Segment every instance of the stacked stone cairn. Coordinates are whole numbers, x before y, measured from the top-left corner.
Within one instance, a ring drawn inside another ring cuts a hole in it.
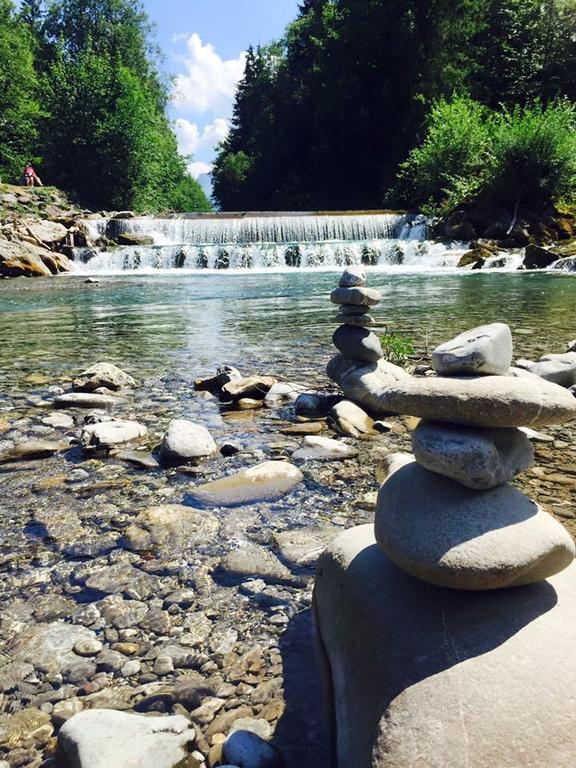
[[[333,343],[345,358],[362,363],[375,363],[383,357],[383,353],[379,337],[368,329],[375,324],[375,319],[369,314],[370,308],[378,304],[381,299],[381,292],[365,287],[366,279],[366,272],[361,266],[351,265],[344,271],[337,288],[331,293],[331,301],[339,306],[339,312],[335,319],[343,324],[333,333]]]
[[[431,584],[467,590],[489,590],[541,581],[569,566],[575,556],[574,542],[561,524],[509,482],[533,465],[534,452],[520,416],[516,422],[511,409],[506,427],[488,427],[490,402],[481,401],[475,418],[474,407],[466,409],[466,418],[460,421],[455,396],[453,421],[445,415],[450,412],[450,391],[444,393],[442,421],[435,421],[433,397],[429,408],[424,401],[424,416],[412,434],[413,453],[392,456],[389,477],[380,490],[375,523],[375,540],[388,557],[404,571]],[[513,351],[512,336],[508,325],[495,323],[475,328],[436,348],[432,355],[432,365],[439,380],[450,379],[449,386],[466,388],[468,382],[489,377],[506,377],[512,389],[523,380],[511,368]],[[366,312],[381,299],[379,292],[365,287],[366,276],[362,268],[348,267],[343,274],[338,288],[331,293],[331,301],[340,305],[339,319],[345,323],[334,332],[333,341],[346,362],[341,365],[357,365],[358,376],[377,369],[385,383],[386,365],[378,337],[367,328],[375,322]],[[415,378],[407,375],[393,383],[397,390],[404,385],[408,392]],[[541,409],[539,425],[546,424],[546,408]],[[523,386],[537,380],[532,376]]]

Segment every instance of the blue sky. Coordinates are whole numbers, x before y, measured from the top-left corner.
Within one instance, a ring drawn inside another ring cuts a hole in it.
[[[157,30],[157,40],[164,54],[164,68],[176,78],[170,116],[174,119],[181,152],[195,155],[190,170],[196,176],[210,169],[216,144],[225,137],[232,108],[235,87],[243,71],[245,51],[250,44],[267,43],[281,35],[288,23],[297,16],[299,0],[144,0],[144,5]]]

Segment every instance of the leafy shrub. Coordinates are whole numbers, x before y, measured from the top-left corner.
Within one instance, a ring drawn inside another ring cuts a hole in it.
[[[479,103],[465,97],[456,97],[452,101],[440,100],[433,105],[427,121],[427,132],[423,143],[411,151],[406,161],[401,165],[397,183],[391,194],[391,199],[401,199],[412,205],[420,207],[424,212],[436,210],[440,206],[455,206],[463,199],[477,193],[482,187],[484,170],[489,159],[490,147],[489,111]]]
[[[397,184],[391,196],[419,207],[427,213],[447,213],[462,204],[477,200],[501,204],[521,203],[540,205],[561,201],[572,202],[576,197],[576,108],[568,101],[553,102],[545,106],[540,102],[499,112],[491,112],[470,98],[458,97],[450,101],[440,100],[433,106],[428,121],[426,137],[421,145],[412,150],[400,169]]]
[[[517,106],[511,110],[503,110],[492,123],[492,160],[486,195],[498,201],[520,201],[536,205],[561,200],[570,201],[576,197],[576,108],[567,100],[545,106],[538,102],[531,106],[523,108]]]
[[[397,365],[401,365],[406,362],[409,357],[415,353],[415,351],[412,339],[401,335],[391,334],[380,335],[380,339],[385,360]]]

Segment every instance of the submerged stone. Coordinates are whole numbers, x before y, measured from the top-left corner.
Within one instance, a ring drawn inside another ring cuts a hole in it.
[[[348,459],[357,455],[358,451],[349,445],[341,441],[321,436],[309,435],[304,438],[302,446],[291,455],[294,460],[320,460],[324,461]]]
[[[253,503],[278,498],[288,493],[303,480],[304,476],[298,468],[288,462],[280,461],[267,461],[224,478],[190,489],[190,495],[192,499],[204,505],[215,506],[230,506]]]
[[[156,549],[171,551],[178,551],[203,545],[213,541],[216,537],[219,529],[219,524],[216,518],[206,511],[200,512],[195,509],[177,504],[167,504],[149,508],[140,513],[134,522],[126,531],[127,547],[135,551],[146,551]]]

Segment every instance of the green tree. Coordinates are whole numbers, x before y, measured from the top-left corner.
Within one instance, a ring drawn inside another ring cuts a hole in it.
[[[28,28],[16,17],[13,4],[8,0],[0,0],[0,174],[4,180],[16,181],[20,176],[26,160],[37,158],[37,125],[40,114],[37,77],[34,67],[33,42]]]

